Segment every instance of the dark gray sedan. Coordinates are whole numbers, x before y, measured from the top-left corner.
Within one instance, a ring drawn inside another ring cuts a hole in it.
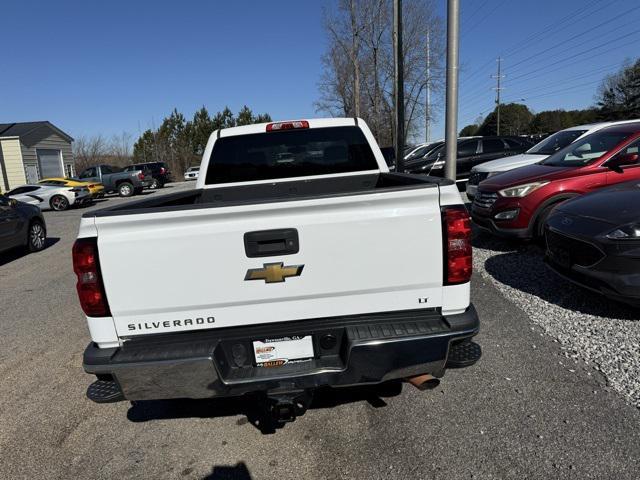
[[[36,206],[31,205],[0,195],[0,252],[21,246],[30,252],[34,252],[44,249],[46,238],[46,225],[40,209]]]
[[[574,283],[602,294],[612,299],[640,307],[640,185],[635,181],[608,188],[564,202],[553,210],[547,220],[546,229],[546,259],[549,266],[558,273]]]

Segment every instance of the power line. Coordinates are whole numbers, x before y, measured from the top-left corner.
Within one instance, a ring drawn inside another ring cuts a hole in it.
[[[506,57],[504,58],[513,56],[516,52],[522,50],[521,46],[526,45],[532,45],[532,42],[543,36],[557,27],[565,24],[567,20],[571,20],[572,23],[584,16],[591,15],[614,3],[616,0],[609,1],[604,7],[597,9],[593,12],[589,12],[590,8],[597,4],[602,5],[602,0],[593,0],[582,7],[581,12],[577,13],[573,11],[548,25],[543,29],[532,34],[516,44],[502,54]]]
[[[474,18],[476,14],[480,12],[488,2],[488,0],[484,0],[483,2],[479,3],[478,8],[475,9],[472,14],[466,15],[465,14],[465,19],[460,23],[463,25],[469,21],[470,21],[469,18]],[[467,20],[466,22],[464,21]]]
[[[496,5],[493,9],[488,12],[482,17],[468,30],[463,33],[462,34],[460,38],[463,39],[468,33],[474,29],[479,25],[492,14],[497,10],[505,3],[506,3],[506,0],[502,0],[501,2]]]
[[[531,75],[532,71],[528,74],[523,75],[524,77],[528,77],[529,80],[540,77],[544,77],[548,76],[548,74],[563,70],[569,67],[583,62],[585,59],[579,59],[574,61],[568,62],[563,62],[559,67],[551,69],[540,69],[536,70],[542,72],[535,75]],[[633,39],[633,41],[622,44],[598,53],[589,57],[590,60],[601,56],[611,52],[616,51],[620,48],[630,45],[635,45],[637,41]],[[621,62],[616,62],[613,66],[619,65]]]
[[[541,59],[531,62],[526,66],[514,69],[516,73],[522,72],[524,70],[528,67],[536,66],[555,59],[563,58],[562,55],[569,53],[575,52],[577,46],[585,46],[588,44],[582,43],[570,46],[569,47],[557,52],[545,59]],[[631,36],[636,33],[640,32],[640,28],[626,34],[601,43],[589,46],[588,48],[564,59],[569,59],[573,57],[592,52],[593,50],[601,48],[609,44],[614,43],[627,37]],[[600,37],[599,40],[609,37],[609,35],[605,34]],[[628,24],[634,25],[639,22],[636,20]]]
[[[581,18],[587,16],[592,15],[616,2],[618,0],[613,0],[602,6],[601,0],[593,0],[583,7],[581,13],[576,14],[574,11],[557,20],[541,30],[533,33],[513,46],[504,53],[503,58],[511,57],[519,51],[525,50],[527,48],[518,48],[522,45],[531,45],[534,40],[544,35],[549,31],[562,24],[568,19],[572,19],[572,23]],[[490,59],[480,67],[477,69],[473,70],[472,75],[480,72],[492,63],[494,59]],[[589,9],[600,2],[600,7],[593,12],[589,12]]]
[[[540,94],[538,95],[529,96],[526,100],[532,99],[539,98],[556,95],[559,93],[562,93],[570,91],[576,91],[576,89],[580,89],[582,87],[584,90],[587,86],[591,87],[599,83],[599,81],[591,81],[593,82],[588,82],[581,84],[575,85],[557,90]]]
[[[578,77],[581,79],[597,74],[601,75],[604,73],[610,71],[614,67],[619,65],[619,61],[614,64],[607,65],[593,70],[573,74],[570,78],[565,78],[554,80],[554,83],[565,84],[569,81],[574,80]],[[521,97],[526,96],[530,93],[539,91],[539,89],[535,88],[518,94],[515,96]]]
[[[593,30],[597,29],[614,21],[623,16],[625,16],[634,11],[640,9],[640,4],[603,22],[599,24],[589,28],[589,30],[580,33],[563,40],[563,45],[575,39],[589,34],[593,34]],[[560,43],[553,46],[538,52],[517,62],[512,65],[512,69],[523,63],[531,59],[544,54],[560,46]],[[620,28],[630,24],[635,24],[638,20],[634,20],[626,24],[620,26]]]
[[[537,68],[529,72],[516,76],[511,80],[516,80],[527,76],[528,75],[558,64],[585,54],[593,54],[593,51],[616,42],[619,40],[630,37],[631,36],[640,33],[640,29],[636,30],[601,44],[595,46],[561,59],[539,68]]]
[[[525,96],[527,101],[531,99],[537,98],[551,94],[544,89],[531,89],[514,95],[513,98],[503,103],[506,103],[525,99],[521,98]],[[566,80],[570,80],[578,76],[582,79],[586,77],[594,75],[598,73],[603,73],[619,64],[617,61],[615,64],[611,64],[589,71],[577,73],[570,78],[556,80],[557,83],[561,83],[566,85]],[[574,89],[586,85],[594,85],[600,83],[601,79],[597,80],[584,83],[580,83],[569,86],[568,89]],[[486,102],[486,99],[479,99],[474,102],[468,103],[465,106],[465,110],[474,109],[476,105]],[[530,93],[542,93],[539,95],[529,96]]]

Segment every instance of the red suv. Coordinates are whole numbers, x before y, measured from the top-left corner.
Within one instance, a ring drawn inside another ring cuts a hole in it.
[[[640,144],[640,121],[604,128],[573,143],[537,164],[524,167],[493,176],[480,183],[478,192],[472,206],[472,220],[479,226],[501,236],[528,239],[543,236],[544,222],[553,207],[564,200],[607,186],[627,181],[640,180],[639,148]]]

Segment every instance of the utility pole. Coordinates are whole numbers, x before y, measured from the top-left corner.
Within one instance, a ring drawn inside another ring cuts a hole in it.
[[[445,172],[446,178],[455,181],[457,172],[457,126],[458,104],[458,78],[459,62],[458,58],[459,48],[459,15],[460,11],[459,0],[448,0],[447,11],[447,52],[446,69],[447,73],[446,88],[446,107],[445,140],[446,155]]]
[[[431,105],[430,70],[431,65],[430,48],[430,30],[427,30],[426,41],[426,89],[425,112],[425,141],[428,143],[430,140],[430,129],[431,113],[430,109]]]
[[[351,58],[354,69],[354,111],[355,117],[360,117],[360,74],[358,54],[359,50],[359,27],[357,23],[356,9],[355,0],[350,0],[350,11],[352,34],[352,41]]]
[[[404,79],[402,34],[402,0],[394,0],[393,4],[394,26],[393,32],[394,52],[394,85],[395,133],[395,151],[396,171],[404,172]]]
[[[497,80],[497,85],[494,89],[496,92],[496,98],[495,102],[497,106],[496,109],[496,119],[497,121],[496,134],[500,136],[500,117],[501,95],[501,91],[503,88],[501,85],[501,81],[505,76],[501,74],[501,57],[497,57],[497,75],[490,77]]]

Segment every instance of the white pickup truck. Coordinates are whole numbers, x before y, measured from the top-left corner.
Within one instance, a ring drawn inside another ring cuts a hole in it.
[[[394,379],[407,379],[418,387],[434,386],[447,368],[471,365],[481,356],[480,347],[470,340],[479,330],[478,316],[470,301],[471,251],[470,219],[454,183],[443,179],[389,172],[378,145],[366,124],[358,118],[289,121],[216,130],[208,140],[196,189],[85,213],[72,254],[80,302],[86,315],[92,340],[84,353],[84,370],[98,377],[86,393],[94,402],[153,399],[227,397],[256,393],[276,421],[289,421],[304,412],[315,388],[375,384]],[[150,264],[143,260],[151,256],[163,260]]]

